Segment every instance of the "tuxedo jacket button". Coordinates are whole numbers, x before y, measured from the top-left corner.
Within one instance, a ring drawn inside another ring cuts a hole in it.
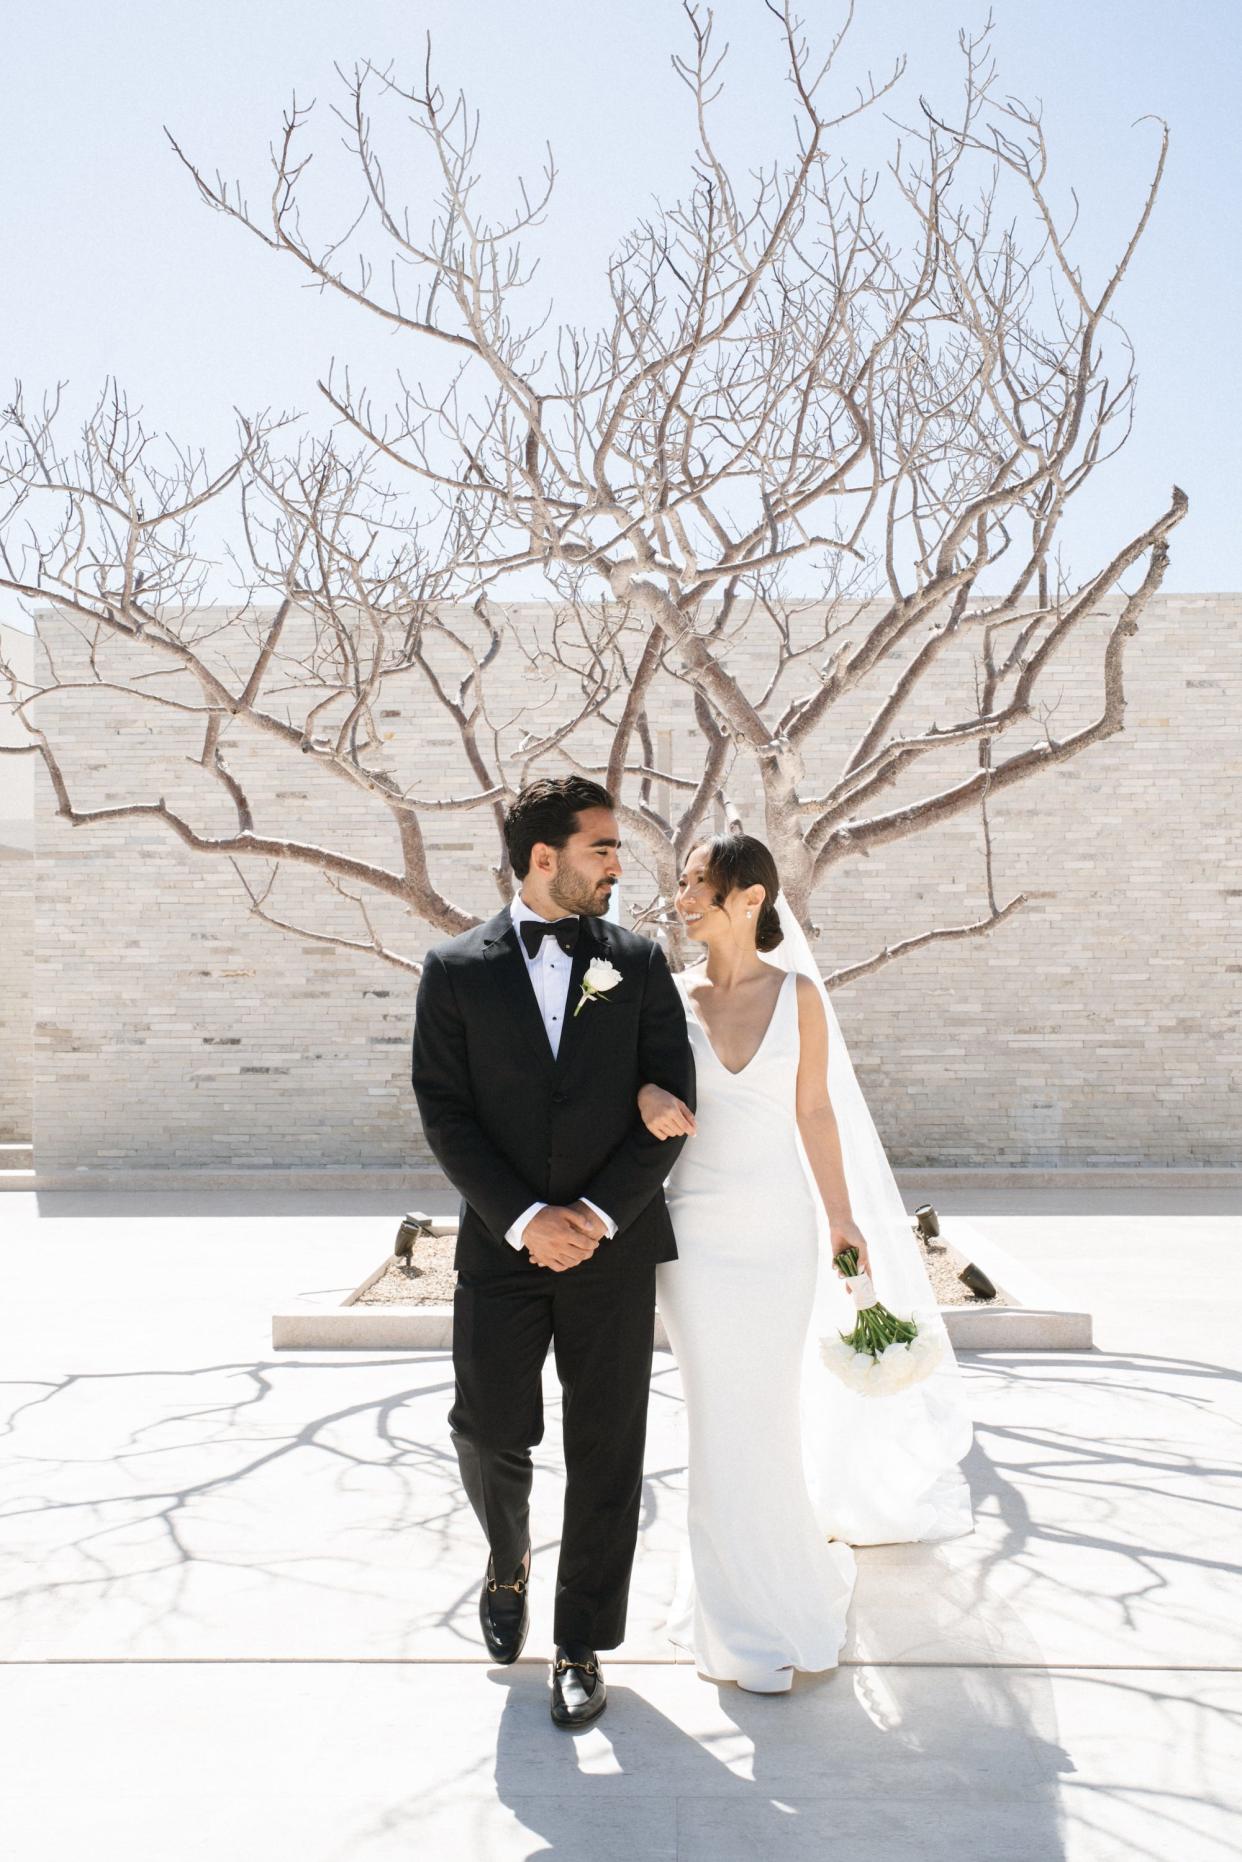
[[[565,1092],[556,1092],[552,1094],[552,1103],[557,1105],[566,1103],[568,1096]]]

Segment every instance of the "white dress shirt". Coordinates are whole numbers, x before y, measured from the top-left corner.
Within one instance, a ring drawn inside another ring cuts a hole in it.
[[[566,1015],[572,958],[561,949],[554,937],[544,936],[534,959],[530,958],[519,936],[519,944],[553,1054],[557,1054]],[[525,1228],[534,1215],[548,1205],[544,1202],[533,1202],[505,1232],[505,1239],[516,1249],[522,1248]],[[531,909],[518,893],[510,903],[510,915],[515,928],[527,921],[551,923]],[[610,1238],[616,1234],[616,1223],[601,1209],[585,1197],[580,1199],[600,1217]]]

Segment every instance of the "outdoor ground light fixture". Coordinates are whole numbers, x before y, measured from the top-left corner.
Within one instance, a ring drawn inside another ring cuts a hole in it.
[[[976,1297],[987,1300],[996,1298],[997,1289],[989,1277],[972,1262],[967,1264],[958,1276],[959,1281]]]
[[[932,1204],[928,1203],[916,1208],[914,1226],[921,1240],[933,1239],[940,1235],[940,1226],[936,1212]]]
[[[394,1258],[411,1261],[415,1240],[421,1237],[429,1237],[432,1233],[432,1218],[422,1211],[405,1213],[400,1223],[394,1247]]]

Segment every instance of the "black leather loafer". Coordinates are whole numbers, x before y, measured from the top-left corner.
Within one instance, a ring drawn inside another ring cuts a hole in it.
[[[607,1700],[606,1685],[594,1651],[578,1645],[567,1645],[557,1648],[553,1665],[551,1715],[553,1722],[560,1727],[575,1728],[589,1724],[604,1711]]]
[[[519,1565],[513,1582],[501,1583],[495,1579],[493,1561],[489,1558],[487,1574],[479,1596],[479,1617],[485,1645],[494,1662],[508,1665],[517,1660],[525,1643],[529,1628],[528,1584]]]

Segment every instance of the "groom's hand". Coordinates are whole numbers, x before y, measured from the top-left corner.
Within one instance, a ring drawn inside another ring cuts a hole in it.
[[[523,1244],[535,1264],[559,1273],[582,1263],[594,1253],[603,1230],[597,1217],[581,1204],[570,1207],[549,1205],[532,1217],[523,1234]]]
[[[570,1212],[578,1219],[580,1227],[597,1244],[607,1236],[609,1232],[599,1213],[588,1203],[580,1199],[568,1207]]]

